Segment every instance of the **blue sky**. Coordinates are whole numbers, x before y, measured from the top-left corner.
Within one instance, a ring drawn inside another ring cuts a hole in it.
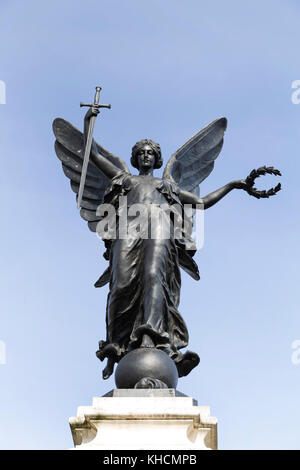
[[[6,343],[6,364],[0,366],[0,449],[64,449],[73,446],[67,418],[76,414],[77,405],[90,405],[93,396],[102,395],[114,387],[113,378],[105,382],[101,379],[102,364],[96,358],[97,341],[105,337],[105,309],[107,288],[95,289],[92,285],[106,266],[102,244],[79,217],[74,197],[53,149],[52,120],[61,116],[81,128],[84,114],[78,102],[92,100],[95,85],[103,86],[102,101],[113,105],[96,120],[95,139],[128,163],[132,146],[138,139],[147,138],[160,142],[165,162],[174,151],[209,122],[220,116],[229,118],[224,147],[213,172],[200,188],[203,196],[233,179],[245,177],[252,169],[264,164],[273,165],[282,171],[282,192],[268,200],[257,200],[240,191],[235,191],[205,213],[205,243],[196,256],[202,280],[195,282],[184,273],[180,309],[190,331],[190,348],[201,355],[201,365],[179,383],[178,390],[211,407],[211,414],[219,419],[219,446],[223,449],[300,449],[300,366],[292,363],[292,342],[300,338],[299,303],[299,185],[300,105],[292,104],[292,81],[299,79],[300,5],[296,0],[211,1],[145,0],[28,1],[2,0],[0,7],[0,79],[6,83],[6,105],[0,104],[2,170],[0,174],[2,210],[1,248],[1,309],[0,340]],[[266,177],[257,183],[260,188],[277,185],[277,178]]]

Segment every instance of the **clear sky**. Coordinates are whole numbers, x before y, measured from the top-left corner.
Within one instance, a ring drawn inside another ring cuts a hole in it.
[[[0,104],[1,194],[2,209],[1,240],[1,310],[0,339],[6,347],[6,364],[0,364],[0,448],[5,449],[65,449],[73,446],[67,418],[76,414],[77,405],[90,405],[93,396],[102,395],[114,387],[113,379],[101,381],[102,365],[95,356],[98,340],[105,338],[105,309],[108,288],[96,289],[92,285],[106,267],[102,244],[78,214],[74,196],[53,149],[54,138],[51,126],[54,117],[63,117],[82,129],[84,112],[78,102],[92,100],[95,85],[103,86],[102,101],[113,105],[96,120],[95,139],[128,163],[132,146],[138,139],[147,138],[160,142],[165,160],[190,137],[215,118],[226,115],[228,123],[224,146],[214,171],[201,187],[202,196],[233,179],[246,177],[250,170],[264,164],[273,165],[282,171],[282,192],[268,200],[258,200],[237,189],[205,213],[205,242],[196,256],[202,278],[198,283],[184,274],[180,308],[190,332],[190,348],[201,355],[201,365],[187,377],[179,380],[178,390],[211,407],[211,414],[219,419],[219,446],[223,449],[300,449],[300,365],[292,362],[292,342],[300,339],[299,302],[299,187],[300,105],[292,104],[292,81],[299,79],[300,5],[298,0],[253,0],[249,2],[213,0],[84,0],[0,0],[0,79],[6,83],[6,104]],[[259,188],[274,186],[279,178],[265,177],[258,182]]]

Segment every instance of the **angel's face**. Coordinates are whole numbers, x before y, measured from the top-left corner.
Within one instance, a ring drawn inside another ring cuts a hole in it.
[[[146,144],[138,151],[137,156],[138,167],[140,171],[142,170],[146,170],[153,169],[155,162],[155,154],[153,150],[150,145]]]

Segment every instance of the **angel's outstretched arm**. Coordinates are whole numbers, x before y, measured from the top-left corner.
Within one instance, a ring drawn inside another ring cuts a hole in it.
[[[192,204],[197,209],[196,205],[199,205],[206,209],[214,205],[233,189],[246,189],[248,184],[243,180],[236,180],[238,181],[233,181],[229,183],[217,190],[213,192],[202,198],[200,198],[194,194],[188,191],[181,190],[179,195],[180,201],[184,204]]]
[[[107,159],[102,156],[97,150],[96,146],[93,141],[90,158],[93,162],[104,174],[106,176],[110,179],[120,173],[120,169],[112,163]],[[90,118],[94,115],[96,116],[99,112],[98,108],[91,107],[86,114],[84,120],[84,140],[86,144],[86,142],[88,131]]]

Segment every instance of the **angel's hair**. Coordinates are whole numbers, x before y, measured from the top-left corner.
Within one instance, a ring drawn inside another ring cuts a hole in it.
[[[163,158],[162,160],[160,145],[149,139],[143,139],[135,144],[133,148],[132,147],[131,162],[132,166],[138,169],[138,162],[137,157],[138,151],[144,147],[145,145],[149,145],[152,149],[154,153],[155,157],[154,169],[157,169],[161,167],[163,163]]]

